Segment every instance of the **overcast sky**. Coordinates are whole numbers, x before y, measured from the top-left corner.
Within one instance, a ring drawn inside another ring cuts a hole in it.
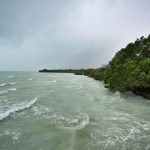
[[[130,42],[135,41],[137,37],[148,36],[150,29],[150,0],[0,0],[0,70],[34,70],[34,71],[45,68],[51,69],[70,68],[80,68],[99,67],[102,65],[107,63],[115,54],[119,50]]]

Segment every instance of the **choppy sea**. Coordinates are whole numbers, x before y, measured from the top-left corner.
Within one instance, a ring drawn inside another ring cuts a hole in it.
[[[108,89],[104,88],[104,84],[89,77],[71,74],[44,73],[24,72],[0,72],[0,150],[128,150],[150,150],[150,101],[130,93],[122,94],[118,92],[110,92]]]

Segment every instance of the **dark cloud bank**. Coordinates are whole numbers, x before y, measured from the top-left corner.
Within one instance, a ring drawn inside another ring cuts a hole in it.
[[[127,43],[128,43],[143,35],[146,36],[149,34],[150,20],[150,0],[0,0],[0,70],[38,70],[44,68],[54,69],[61,68],[81,68],[98,67],[108,62],[120,48],[125,47]]]

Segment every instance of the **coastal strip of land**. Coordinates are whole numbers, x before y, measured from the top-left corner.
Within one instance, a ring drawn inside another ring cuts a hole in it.
[[[116,54],[108,64],[103,66],[99,68],[81,69],[64,69],[52,70],[44,69],[39,71],[39,72],[60,73],[73,73],[77,75],[85,75],[104,82],[105,83],[105,87],[109,88],[112,91],[117,91],[124,92],[131,91],[136,94],[145,97],[146,99],[150,99],[150,35],[146,38],[143,37],[143,36],[132,43],[130,43],[124,48],[117,52]]]

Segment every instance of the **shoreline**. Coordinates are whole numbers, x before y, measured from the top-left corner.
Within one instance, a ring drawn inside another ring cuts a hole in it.
[[[85,69],[78,70],[76,69],[77,70],[72,69],[68,69],[60,70],[62,69],[54,70],[42,69],[44,70],[39,70],[40,73],[72,73],[76,75],[82,75],[87,76],[94,79],[95,80],[100,81],[104,81],[102,80],[101,80],[93,76],[86,75],[84,72]],[[142,96],[144,98],[148,100],[150,100],[150,93],[139,91],[129,91],[132,92],[136,95],[138,96]],[[109,87],[107,87],[106,83],[105,86],[107,88],[111,91],[112,91],[114,90],[110,90]],[[122,93],[124,92],[118,91]]]

